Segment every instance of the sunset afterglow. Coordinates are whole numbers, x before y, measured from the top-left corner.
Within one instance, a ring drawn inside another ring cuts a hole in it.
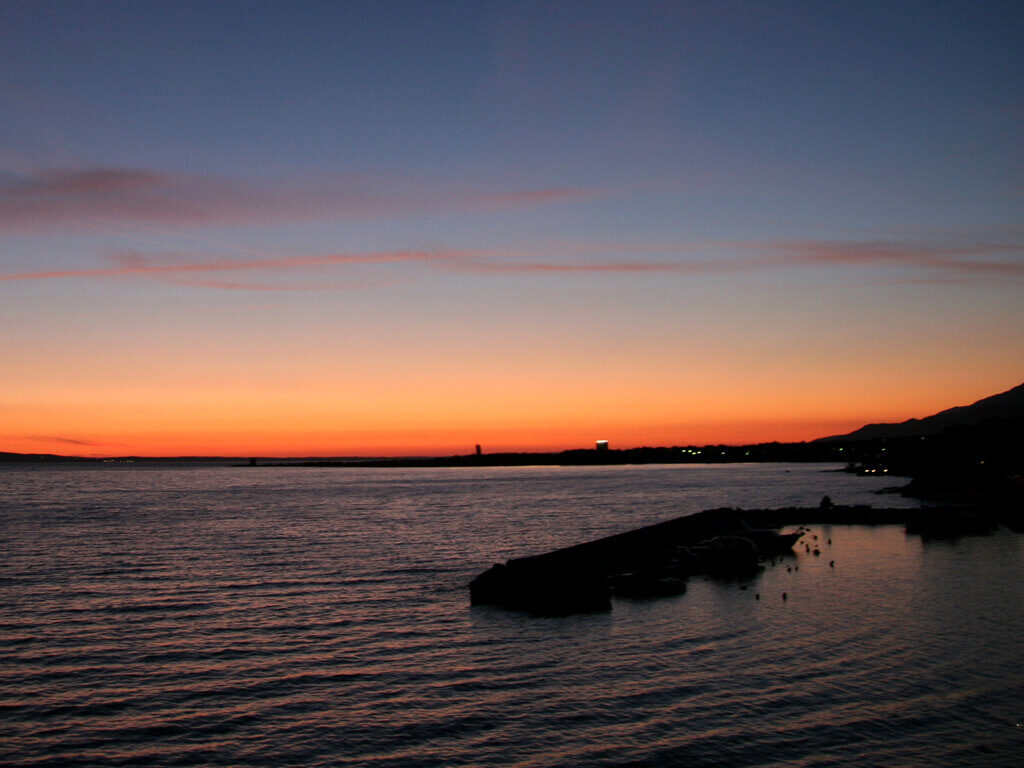
[[[1020,8],[983,2],[969,14],[954,4],[631,3],[604,5],[453,3],[282,4],[12,3],[0,5],[0,349],[0,451],[81,455],[384,456],[592,447],[597,438],[622,447],[807,440],[873,423],[919,417],[1008,389],[1024,380],[1024,106]]]

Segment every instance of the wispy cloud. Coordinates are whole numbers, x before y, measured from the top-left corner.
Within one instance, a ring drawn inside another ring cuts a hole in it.
[[[281,291],[333,291],[368,287],[372,285],[378,285],[379,281],[352,281],[308,282],[292,281],[269,283],[261,283],[250,281],[183,278],[176,278],[170,281],[179,286],[205,288],[220,290],[230,290],[260,292]]]
[[[242,290],[320,290],[362,286],[367,283],[327,283],[319,281],[258,283],[244,280],[203,277],[208,274],[259,272],[279,274],[308,268],[393,264],[420,264],[448,272],[485,274],[540,273],[652,273],[705,274],[755,269],[769,266],[769,260],[762,256],[721,260],[663,261],[540,261],[528,258],[529,254],[505,249],[483,250],[436,249],[306,255],[272,258],[186,260],[175,254],[154,255],[137,252],[119,252],[112,255],[114,265],[101,268],[56,270],[0,275],[0,282],[68,278],[151,278],[190,286]],[[591,253],[603,254],[601,247],[595,247]],[[579,260],[578,248],[573,248],[573,256]],[[663,246],[654,246],[655,250],[662,252]]]
[[[441,263],[441,268],[454,271],[481,273],[570,273],[618,274],[641,273],[710,274],[740,271],[763,268],[771,262],[761,257],[736,258],[713,261],[632,261],[573,263],[468,259],[457,263]]]
[[[0,225],[5,229],[35,229],[70,224],[83,219],[100,218],[110,220],[201,223],[221,218],[234,219],[244,211],[264,208],[269,202],[258,194],[226,183],[206,178],[177,176],[143,169],[90,168],[47,170],[28,175],[5,174],[0,180]]]
[[[1024,242],[1009,240],[961,240],[953,239],[942,242],[920,241],[798,241],[758,244],[754,246],[786,263],[830,266],[839,265],[860,266],[882,264],[966,275],[1024,275]]]
[[[973,240],[936,242],[927,240],[909,241],[894,240],[888,241],[837,241],[799,240],[774,243],[768,242],[755,244],[754,247],[779,252],[797,260],[824,263],[859,263],[884,261],[893,262],[930,263],[937,259],[952,257],[967,257],[1000,253],[1022,253],[1024,246],[1020,242],[984,241]]]
[[[650,274],[706,275],[816,267],[881,267],[899,269],[873,281],[886,284],[939,282],[952,283],[995,278],[1024,278],[1024,246],[1011,237],[1005,239],[936,242],[916,241],[748,241],[620,246],[596,244],[558,244],[545,248],[459,250],[442,248],[266,257],[252,254],[230,258],[199,258],[170,253],[118,252],[112,256],[113,265],[98,268],[53,270],[0,275],[0,282],[67,278],[149,278],[185,286],[227,290],[335,290],[381,283],[365,280],[365,273],[341,272],[347,268],[400,264],[418,266],[450,273],[583,275]],[[263,277],[253,280],[242,275],[257,273]],[[643,257],[657,254],[656,261]]]
[[[455,264],[440,263],[442,268],[465,272],[496,273],[647,273],[710,274],[817,266],[823,267],[880,265],[923,270],[939,274],[912,282],[962,281],[962,277],[993,275],[1024,276],[1024,243],[1012,239],[933,242],[927,241],[835,241],[811,240],[783,241],[743,241],[604,248],[600,246],[591,246],[591,256],[603,256],[623,250],[634,254],[655,253],[664,254],[665,260],[654,261],[626,259],[607,261],[600,260],[552,261],[468,258]],[[569,248],[577,260],[581,255],[578,248]],[[730,253],[728,257],[715,257],[714,252]],[[703,258],[692,258],[699,253]]]
[[[472,256],[474,252],[447,250],[434,251],[398,250],[366,253],[342,253],[255,259],[217,259],[206,261],[183,261],[177,255],[156,255],[133,252],[121,252],[114,254],[115,266],[87,269],[54,270],[0,276],[0,282],[60,278],[153,277],[177,278],[182,275],[202,273],[261,271],[277,271],[313,267],[435,261],[439,260],[452,261]]]
[[[116,168],[59,168],[27,174],[0,173],[0,230],[36,230],[75,225],[89,226],[97,221],[189,225],[278,222],[326,217],[378,217],[412,211],[493,208],[550,204],[598,194],[598,190],[569,187],[511,189],[493,188],[472,188],[450,180],[355,176],[261,185],[208,177],[172,174],[146,169]]]
[[[35,435],[21,436],[20,439],[37,442],[57,443],[90,447],[99,447],[105,444],[84,440],[59,436]]]

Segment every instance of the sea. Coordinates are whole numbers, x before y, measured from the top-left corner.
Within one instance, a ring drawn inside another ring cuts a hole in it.
[[[469,603],[467,582],[491,564],[715,507],[815,506],[826,493],[836,503],[916,507],[917,501],[876,493],[898,479],[852,476],[826,464],[765,464],[409,469],[41,464],[0,468],[0,764],[7,766],[356,766],[398,768],[421,766],[805,766],[1024,766],[1024,536],[1007,531],[949,541],[922,540],[898,527],[816,526],[808,535],[821,555],[800,548],[747,582],[692,579],[685,594],[654,600],[614,600],[611,612],[547,619]]]

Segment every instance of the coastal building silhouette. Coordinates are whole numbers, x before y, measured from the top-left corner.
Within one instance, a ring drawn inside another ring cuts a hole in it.
[[[607,451],[609,448],[609,444],[607,440],[597,440],[596,443],[595,450],[600,451]]]

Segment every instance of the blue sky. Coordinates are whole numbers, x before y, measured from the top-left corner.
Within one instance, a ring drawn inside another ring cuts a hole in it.
[[[144,400],[123,372],[142,370],[159,391],[204,390],[209,357],[234,360],[234,375],[287,368],[294,388],[325,376],[310,337],[328,348],[343,334],[347,402],[391,385],[397,369],[435,366],[488,388],[523,372],[565,371],[517,406],[516,417],[546,423],[569,400],[577,411],[559,435],[631,407],[630,376],[621,374],[591,404],[570,393],[575,374],[590,380],[613,366],[639,378],[640,399],[656,400],[685,442],[688,424],[763,420],[765,439],[778,423],[828,424],[917,414],[1010,387],[1021,380],[1024,219],[1024,16],[1018,3],[867,2],[565,3],[96,3],[7,2],[0,6],[0,320],[17,331],[0,386],[0,409],[65,402],[83,442],[92,434],[84,394],[56,386],[70,359],[95,398],[133,391],[134,423],[147,420]],[[797,408],[799,381],[809,379],[844,405],[839,413]],[[471,413],[455,398],[438,405],[437,422],[485,421],[500,400]],[[145,340],[109,341],[113,321],[145,330]],[[744,371],[760,385],[736,389],[758,418],[726,397]],[[345,421],[323,406],[340,448],[349,444]],[[409,414],[425,407],[420,395],[392,394]],[[253,332],[278,341],[264,354],[248,343]],[[193,377],[166,378],[157,356]],[[663,439],[653,414],[636,415]],[[91,368],[102,338],[105,369]],[[22,426],[0,439],[25,442]]]

